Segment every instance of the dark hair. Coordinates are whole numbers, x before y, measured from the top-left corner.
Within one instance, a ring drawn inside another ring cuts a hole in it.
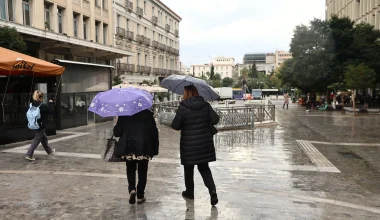
[[[185,86],[184,89],[184,99],[186,99],[190,98],[194,96],[199,96],[199,95],[198,91],[196,87],[192,85],[188,85],[190,86]]]

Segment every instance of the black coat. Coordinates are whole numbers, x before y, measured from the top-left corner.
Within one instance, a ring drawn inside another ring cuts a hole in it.
[[[216,161],[215,146],[214,148],[213,136],[210,127],[212,122],[213,126],[219,122],[219,117],[209,104],[202,97],[198,96],[196,97],[192,97],[181,102],[175,117],[172,123],[172,128],[176,130],[181,130],[180,148],[181,158],[181,165],[194,165]]]
[[[48,118],[49,114],[54,114],[55,111],[54,104],[53,102],[45,103],[41,103],[43,102],[33,100],[31,105],[36,107],[40,106],[40,110],[41,118],[37,120],[38,126],[39,124],[40,129],[45,129],[46,126],[48,122]]]
[[[148,156],[152,157],[158,155],[159,147],[158,131],[154,117],[152,112],[147,109],[132,116],[122,116],[118,117],[118,121],[113,130],[115,136],[120,137],[118,146],[116,150],[116,156],[124,156],[132,154],[144,156]]]

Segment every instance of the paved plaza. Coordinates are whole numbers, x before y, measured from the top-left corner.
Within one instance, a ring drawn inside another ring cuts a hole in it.
[[[325,111],[305,112],[304,108],[296,104],[290,104],[288,110],[282,108],[282,101],[275,101],[277,126],[256,126],[255,130],[220,131],[214,138],[217,154],[217,162],[210,164],[216,182],[219,203],[215,208],[211,207],[208,192],[198,172],[195,172],[196,193],[194,202],[186,202],[180,195],[184,189],[183,172],[179,157],[179,133],[165,126],[159,126],[160,134],[160,154],[149,163],[148,183],[146,192],[147,202],[141,205],[129,205],[128,200],[127,183],[124,163],[106,163],[99,158],[105,144],[106,139],[112,135],[112,122],[61,131],[56,137],[50,137],[50,145],[58,152],[53,156],[46,156],[41,145],[36,152],[37,161],[29,162],[23,158],[30,141],[0,147],[0,220],[43,219],[150,219],[198,219],[306,219],[371,219],[376,220],[380,219],[380,115],[354,117],[337,112]]]

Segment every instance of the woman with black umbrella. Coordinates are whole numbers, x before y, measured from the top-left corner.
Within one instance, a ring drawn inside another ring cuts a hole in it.
[[[211,205],[215,206],[218,202],[215,184],[208,163],[211,162],[216,161],[215,149],[213,139],[213,126],[219,122],[219,117],[209,104],[200,96],[196,87],[192,85],[184,86],[184,100],[181,102],[175,117],[172,123],[172,128],[176,130],[181,130],[180,150],[181,158],[181,163],[184,167],[185,184],[186,189],[181,195],[186,199],[194,200],[194,166],[197,165],[204,182],[209,191],[211,199]]]

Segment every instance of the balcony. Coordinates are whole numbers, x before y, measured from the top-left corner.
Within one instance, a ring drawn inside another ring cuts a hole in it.
[[[156,75],[160,73],[160,69],[158,68],[153,68],[153,74],[157,74]]]
[[[165,52],[170,52],[170,46],[165,46],[164,44],[164,46],[165,50],[164,48]]]
[[[159,44],[157,40],[156,42],[155,39],[152,43],[153,48],[159,48]]]
[[[137,65],[137,69],[136,72],[140,73],[144,73],[145,71],[145,67],[140,65]]]
[[[144,69],[144,73],[150,74],[151,72],[151,70],[152,68],[148,66],[145,66]]]
[[[134,33],[130,31],[126,31],[126,38],[130,40],[134,40]]]
[[[174,32],[175,36],[178,37],[179,37],[179,31],[176,29]]]
[[[136,41],[140,43],[144,43],[144,36],[142,35],[136,35]]]
[[[117,66],[118,70],[122,72],[134,72],[135,70],[135,66],[134,64],[118,63]]]
[[[138,6],[136,8],[136,14],[140,16],[141,17],[142,17],[144,12],[143,9]]]
[[[123,28],[117,27],[116,31],[116,35],[123,37],[125,36],[125,29]]]
[[[168,24],[165,25],[165,29],[168,33],[170,30],[170,25]]]
[[[126,0],[126,7],[129,12],[132,12],[133,10],[133,2]]]
[[[152,16],[152,21],[153,25],[157,25],[158,21],[158,17],[156,16]]]
[[[147,44],[145,45],[150,46],[151,42],[151,40],[149,38],[145,37],[144,38],[144,44]]]

